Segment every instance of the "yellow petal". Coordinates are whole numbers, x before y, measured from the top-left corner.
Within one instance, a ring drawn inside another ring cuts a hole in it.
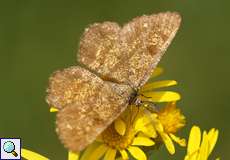
[[[50,112],[58,112],[58,109],[53,107],[50,107]]]
[[[95,149],[98,148],[98,147],[100,144],[96,142],[94,142],[88,146],[83,153],[80,159],[83,160],[88,160]]]
[[[119,150],[120,153],[122,157],[122,160],[128,160],[129,159],[128,154],[125,150]]]
[[[145,115],[145,116],[142,117],[137,120],[135,125],[135,129],[138,131],[142,131],[142,132],[147,134],[149,136],[155,138],[156,134],[156,130],[160,132],[163,132],[163,127],[159,120],[157,119],[158,115],[154,113],[152,114],[151,112],[149,115],[147,111]],[[150,132],[148,133],[145,132]],[[153,135],[150,135],[151,134]]]
[[[191,153],[197,152],[200,146],[201,136],[201,132],[199,127],[197,126],[193,126],[190,132],[188,143],[187,152],[189,154],[193,154]]]
[[[147,158],[144,152],[138,147],[130,146],[128,149],[128,150],[132,156],[138,160],[147,160]]]
[[[152,124],[148,124],[150,125],[147,125],[140,130],[142,132],[147,136],[152,138],[156,138],[157,137],[157,133],[155,129]]]
[[[152,122],[152,123],[157,131],[159,132],[163,132],[164,131],[164,127],[163,126],[159,120],[158,118],[157,120],[158,115],[154,113],[151,115],[152,120],[151,118]]]
[[[208,134],[209,144],[209,153],[210,155],[217,141],[219,132],[220,131],[216,130],[214,128],[210,130]]]
[[[79,158],[79,153],[77,154],[70,151],[68,153],[68,160],[78,160]]]
[[[140,88],[139,93],[148,91],[159,88],[172,86],[177,84],[178,83],[174,80],[163,80],[161,81],[153,82],[145,84],[144,86]]]
[[[147,146],[152,146],[156,143],[150,139],[146,137],[135,137],[133,140],[132,145]]]
[[[106,153],[104,157],[104,160],[115,160],[116,154],[116,150],[111,148],[109,148]]]
[[[188,156],[187,154],[184,158],[184,160],[190,160],[189,154]]]
[[[114,126],[116,130],[120,135],[124,135],[126,130],[126,125],[124,121],[120,118],[116,119],[118,120],[115,120]]]
[[[172,139],[174,141],[180,145],[180,146],[185,147],[186,147],[186,140],[184,138],[180,138],[174,135],[175,134],[170,134],[170,136]]]
[[[135,121],[134,127],[135,125],[135,130],[137,131],[141,131],[143,127],[150,123],[150,119],[148,118],[146,117],[148,116],[143,116],[139,118]]]
[[[160,133],[162,139],[166,147],[170,154],[174,154],[175,152],[175,148],[173,143],[170,137],[165,133]]]
[[[101,145],[94,150],[91,154],[89,158],[89,160],[99,160],[105,153],[108,149],[108,147],[104,144]]]
[[[149,79],[151,82],[151,78],[152,79],[162,74],[163,72],[163,68],[159,67],[156,67],[153,71],[150,78]]]
[[[208,136],[205,130],[203,133],[202,141],[199,152],[198,160],[207,160],[208,159],[209,151],[209,145]]]
[[[185,160],[199,160],[197,159],[199,151],[198,153],[198,151],[193,153],[189,155],[186,155],[184,159]]]
[[[169,102],[176,101],[180,100],[181,97],[180,96],[178,93],[170,91],[158,91],[156,92],[147,92],[143,94],[145,96],[140,96],[140,98],[142,101],[155,102]]]
[[[142,132],[149,137],[155,138],[157,135],[155,128],[154,128],[152,123],[151,120],[151,113],[150,115],[146,115],[140,118],[139,118],[136,120],[134,126],[136,127],[134,127],[136,132]]]
[[[23,158],[30,160],[49,160],[49,159],[39,154],[26,149],[21,149],[21,154]]]

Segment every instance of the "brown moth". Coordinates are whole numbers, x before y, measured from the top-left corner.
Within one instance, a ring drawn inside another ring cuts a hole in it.
[[[49,80],[49,86],[47,90],[47,101],[49,105],[59,109],[56,122],[58,135],[65,147],[72,151],[77,152],[82,150],[88,145],[93,142],[100,133],[104,130],[123,112],[130,103],[134,102],[137,91],[147,80],[174,37],[180,25],[181,19],[180,14],[173,12],[166,12],[164,13],[154,14],[147,16],[138,17],[121,27],[117,23],[111,22],[96,23],[86,28],[80,42],[80,47],[77,59],[79,65],[70,67],[53,73]]]

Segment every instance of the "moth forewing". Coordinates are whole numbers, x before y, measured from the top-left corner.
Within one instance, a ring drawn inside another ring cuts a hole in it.
[[[85,32],[81,40],[79,52],[79,61],[94,71],[105,77],[116,80],[117,82],[126,84],[131,86],[134,88],[139,88],[147,81],[152,71],[156,66],[174,37],[180,25],[181,19],[180,15],[175,12],[164,12],[166,13],[153,14],[148,16],[146,15],[135,18],[120,28],[117,23],[111,22],[97,23],[89,27]]]

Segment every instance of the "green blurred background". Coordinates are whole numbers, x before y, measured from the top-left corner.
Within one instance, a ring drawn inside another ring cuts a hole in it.
[[[223,159],[227,159],[230,155],[229,149],[230,145],[229,140],[230,129],[229,124],[229,102],[230,62],[230,38],[230,2],[226,0],[202,0],[100,0],[96,1],[82,0],[57,1],[39,0],[0,0],[0,101],[0,137],[21,137],[23,141],[23,147],[39,152],[53,160],[65,160],[67,156],[67,152],[60,143],[55,133],[55,114],[49,113],[48,106],[44,100],[48,77],[51,73],[57,69],[64,68],[74,64],[80,36],[86,26],[94,22],[99,22],[107,20],[112,21],[116,21],[122,24],[137,16],[170,10],[180,12],[183,17],[183,22],[180,30],[172,44],[160,64],[166,71],[162,78],[165,79],[174,79],[178,80],[179,84],[175,89],[181,93],[183,98],[179,103],[180,106],[187,117],[188,125],[182,132],[182,136],[187,137],[192,124],[197,124],[203,129],[208,129],[214,127],[220,129],[220,137],[211,159],[219,156]],[[176,156],[170,156],[163,148],[158,152],[154,153],[153,159],[182,159],[184,152],[178,146]]]

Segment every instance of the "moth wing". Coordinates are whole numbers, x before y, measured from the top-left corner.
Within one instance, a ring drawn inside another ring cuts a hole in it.
[[[81,151],[82,150],[88,145],[92,143],[97,137],[100,133],[101,133],[111,124],[113,120],[117,118],[120,113],[125,109],[126,104],[119,105],[115,104],[105,104],[99,107],[92,104],[78,105],[80,104],[72,104],[62,110],[57,114],[57,118],[56,123],[57,128],[56,130],[61,141],[64,145],[67,148],[72,151],[77,152]]]
[[[59,109],[57,116],[57,131],[59,136],[61,140],[67,148],[73,151],[79,151],[81,150],[95,139],[107,126],[111,124],[113,120],[117,118],[125,109],[128,103],[128,98],[132,91],[130,87],[126,85],[120,85],[108,82],[105,82],[94,74],[83,68],[76,66],[55,72],[51,77],[49,85],[48,92],[47,100],[50,105],[55,107]]]
[[[121,58],[120,61],[111,73],[111,77],[117,77],[123,81],[130,84],[135,88],[138,88],[147,82],[153,70],[156,66],[165,52],[175,35],[180,26],[181,18],[178,13],[165,12],[165,13],[154,14],[149,16],[145,16],[138,17],[134,19],[123,27],[120,33],[120,41],[122,52],[124,57]]]
[[[95,72],[99,73],[103,78],[130,85],[134,88],[137,88],[144,84],[149,78],[150,74],[157,64],[171,42],[180,26],[181,18],[178,13],[166,12],[164,13],[155,14],[148,16],[142,16],[134,19],[125,25],[122,29],[115,23],[107,22],[90,26],[85,32],[81,40],[78,60]]]
[[[87,70],[77,66],[73,66],[62,70],[59,70],[55,72],[50,76],[49,81],[49,85],[47,91],[47,95],[46,99],[49,105],[56,108],[61,109],[65,107],[69,104],[71,104],[77,101],[82,104],[88,101],[89,97],[93,97],[97,94],[96,92],[99,87],[103,85],[103,81],[100,78],[93,74],[88,71]]]
[[[89,26],[89,28],[86,28],[80,42],[79,54],[77,54],[77,58],[79,62],[83,64],[88,68],[101,75],[99,76],[105,79],[105,77],[110,78],[112,77],[108,77],[108,76],[114,67],[120,60],[121,54],[119,44],[119,33],[121,29],[119,25],[117,23],[111,22],[105,22],[101,23],[96,23],[92,25]]]

